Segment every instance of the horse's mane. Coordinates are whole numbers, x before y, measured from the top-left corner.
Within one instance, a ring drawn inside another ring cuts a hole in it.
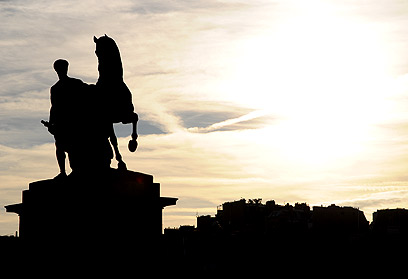
[[[98,58],[98,65],[99,77],[98,82],[102,80],[105,81],[110,80],[110,81],[119,79],[123,81],[123,69],[119,49],[117,45],[113,39],[109,37],[105,34],[106,35],[99,38],[94,37],[94,41],[96,44],[96,50],[95,52]]]

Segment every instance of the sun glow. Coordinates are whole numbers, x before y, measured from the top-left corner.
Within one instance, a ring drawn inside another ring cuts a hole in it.
[[[265,138],[277,137],[281,139],[281,152],[288,158],[309,164],[326,164],[338,160],[343,157],[356,155],[363,147],[363,142],[369,139],[372,132],[371,125],[376,123],[388,113],[384,102],[390,82],[389,70],[381,36],[372,31],[369,26],[351,19],[333,16],[327,11],[323,13],[316,9],[309,9],[305,13],[290,19],[286,19],[263,34],[244,42],[238,52],[235,65],[228,79],[220,85],[223,92],[227,92],[230,98],[243,105],[267,112],[281,120],[279,125],[264,128],[262,132]]]

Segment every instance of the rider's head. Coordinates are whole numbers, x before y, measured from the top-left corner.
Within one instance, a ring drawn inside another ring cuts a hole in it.
[[[64,77],[66,77],[68,72],[68,65],[69,65],[68,61],[67,61],[63,59],[59,59],[55,61],[53,65],[54,69],[57,73],[59,77],[59,78]]]

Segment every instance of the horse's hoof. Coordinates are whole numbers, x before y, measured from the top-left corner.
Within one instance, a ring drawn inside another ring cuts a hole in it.
[[[126,164],[122,161],[118,162],[118,169],[121,170],[127,170],[127,168]]]
[[[128,148],[130,152],[135,152],[137,148],[138,144],[136,140],[133,139],[129,141]]]

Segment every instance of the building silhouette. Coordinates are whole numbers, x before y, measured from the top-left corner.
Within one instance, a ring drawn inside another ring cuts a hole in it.
[[[345,235],[367,233],[369,227],[369,223],[365,217],[363,212],[356,208],[350,207],[341,207],[333,204],[327,207],[321,206],[314,206],[312,214],[312,222],[313,230],[317,233],[328,233],[340,235]]]
[[[403,266],[404,253],[408,247],[408,234],[406,230],[408,223],[408,211],[404,209],[388,210],[378,210],[374,215],[373,221],[370,225],[363,212],[357,208],[332,205],[311,207],[305,203],[279,205],[273,200],[262,203],[262,199],[228,201],[218,207],[215,216],[207,215],[197,217],[197,227],[185,226],[178,228],[166,228],[163,236],[168,249],[177,260],[174,266],[187,267],[190,272],[207,272],[211,274],[226,274],[230,276],[241,276],[245,272],[250,272],[256,275],[269,275],[275,272],[282,272],[291,276],[303,276],[326,272],[347,276],[366,276],[377,274],[380,270],[390,274]]]
[[[386,209],[378,210],[373,213],[373,222],[371,223],[371,227],[372,231],[375,236],[388,237],[406,237],[408,234],[408,209],[403,209],[398,208],[396,209]]]
[[[276,204],[274,200],[268,201],[264,205],[260,199],[249,200],[241,199],[241,200],[225,203],[218,209],[215,217],[208,216],[197,216],[197,230],[201,232],[207,232],[216,230],[231,234],[285,234],[289,233],[302,234],[310,233],[347,235],[368,233],[369,224],[363,212],[357,208],[337,206],[333,204],[327,207],[321,206],[314,206],[312,210],[306,203],[295,203],[295,206],[289,204],[283,205]]]

